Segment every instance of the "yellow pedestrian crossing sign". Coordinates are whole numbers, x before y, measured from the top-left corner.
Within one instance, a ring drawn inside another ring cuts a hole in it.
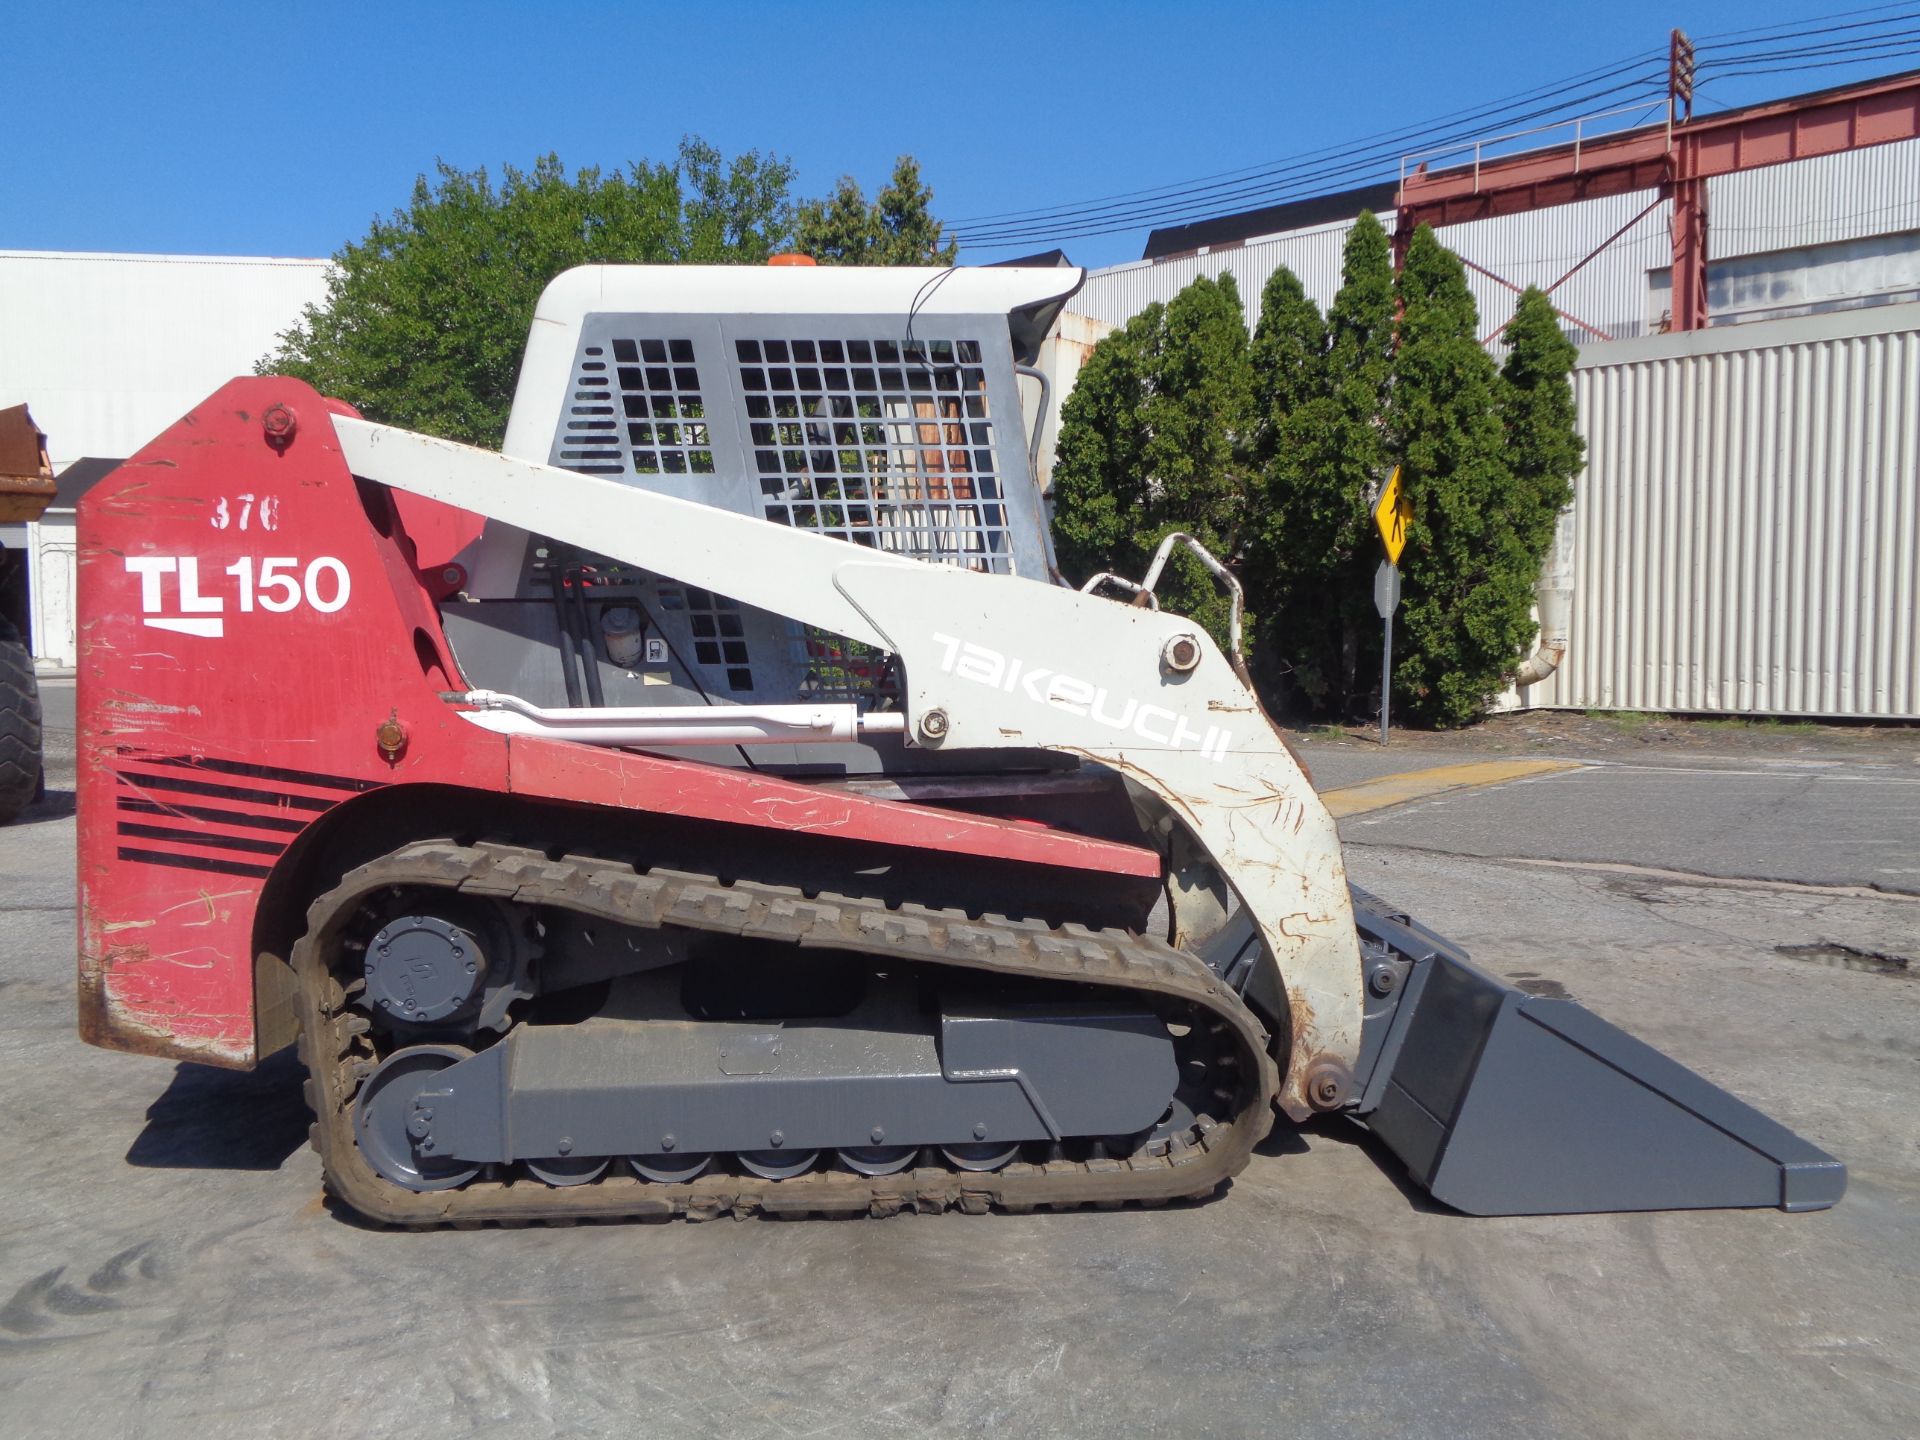
[[[1412,517],[1412,507],[1401,481],[1400,467],[1396,466],[1382,488],[1373,514],[1390,564],[1397,566],[1406,543],[1408,523]]]

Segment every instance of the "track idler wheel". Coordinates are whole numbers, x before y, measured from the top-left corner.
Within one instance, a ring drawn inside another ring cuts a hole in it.
[[[433,1156],[428,1132],[432,1119],[431,1093],[435,1090],[434,1076],[467,1058],[473,1053],[459,1046],[434,1044],[408,1047],[393,1053],[372,1072],[353,1101],[354,1136],[360,1150],[375,1171],[389,1181],[415,1191],[451,1190],[479,1175],[482,1166]]]

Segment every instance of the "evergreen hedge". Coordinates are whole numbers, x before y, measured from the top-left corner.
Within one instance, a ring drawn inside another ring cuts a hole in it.
[[[1543,293],[1527,290],[1504,334],[1504,369],[1486,351],[1462,264],[1422,226],[1396,281],[1387,234],[1372,214],[1361,215],[1347,238],[1341,287],[1324,319],[1294,274],[1282,267],[1269,278],[1250,343],[1233,277],[1199,278],[1164,306],[1155,304],[1096,346],[1063,408],[1054,476],[1055,542],[1063,568],[1077,582],[1102,569],[1139,577],[1162,535],[1174,529],[1190,530],[1241,574],[1254,622],[1256,674],[1269,705],[1289,713],[1355,720],[1378,712],[1381,627],[1372,605],[1372,577],[1383,555],[1370,512],[1381,482],[1397,463],[1413,506],[1393,671],[1395,713],[1431,726],[1457,726],[1478,717],[1525,657],[1534,637],[1533,587],[1583,459],[1569,379],[1575,355]],[[1193,615],[1224,640],[1225,607],[1211,581],[1195,563],[1176,567],[1160,596],[1164,607]]]

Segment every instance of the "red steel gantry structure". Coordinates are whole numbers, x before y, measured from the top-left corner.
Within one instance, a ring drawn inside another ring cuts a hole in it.
[[[1472,163],[1430,172],[1423,166],[1403,176],[1397,202],[1396,269],[1418,225],[1444,226],[1644,190],[1656,192],[1647,206],[1547,288],[1549,295],[1665,200],[1672,200],[1672,329],[1692,331],[1708,324],[1707,275],[1707,182],[1717,176],[1920,137],[1920,70],[1694,118],[1692,113],[1693,49],[1678,29],[1671,38],[1668,117],[1663,123],[1565,144],[1491,159],[1476,157]],[[1605,333],[1562,311],[1566,319],[1604,340]],[[1501,284],[1521,288],[1480,266],[1470,266]]]

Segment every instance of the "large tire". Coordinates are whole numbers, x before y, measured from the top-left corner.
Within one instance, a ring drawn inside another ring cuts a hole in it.
[[[31,658],[15,627],[0,619],[0,825],[12,821],[37,797],[42,777],[42,709]]]

